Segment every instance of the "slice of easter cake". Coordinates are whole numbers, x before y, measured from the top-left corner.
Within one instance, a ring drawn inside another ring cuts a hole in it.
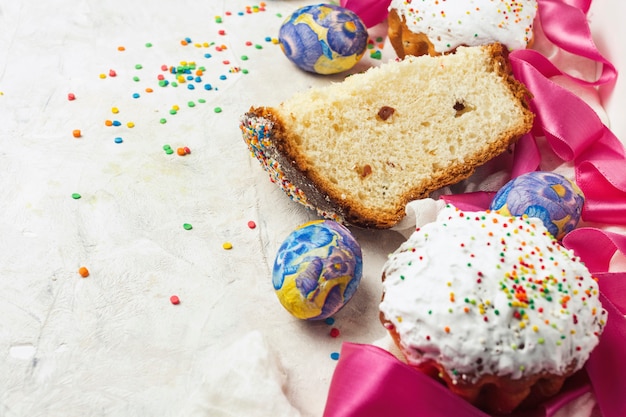
[[[291,198],[317,211],[322,216],[360,227],[391,228],[404,217],[406,203],[428,196],[431,192],[466,178],[479,166],[501,153],[531,129],[534,116],[528,107],[529,91],[513,78],[506,48],[498,43],[479,47],[459,47],[455,54],[436,57],[408,57],[401,61],[390,62],[349,77],[342,82],[296,94],[276,107],[253,107],[240,119],[243,137],[250,150],[270,176]]]

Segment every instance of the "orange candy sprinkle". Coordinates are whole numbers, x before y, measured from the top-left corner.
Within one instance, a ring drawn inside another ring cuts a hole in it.
[[[80,129],[74,129],[72,133],[75,138],[80,138],[82,135],[82,133]]]
[[[87,268],[83,266],[79,268],[78,273],[79,273],[81,277],[85,278],[89,276],[89,272]]]

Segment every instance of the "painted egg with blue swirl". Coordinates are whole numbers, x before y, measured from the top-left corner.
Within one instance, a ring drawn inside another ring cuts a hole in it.
[[[334,74],[348,70],[354,66],[363,56],[367,47],[368,37],[367,28],[360,18],[353,12],[342,7],[329,4],[317,4],[303,7],[295,11],[285,20],[280,29],[278,38],[282,50],[287,58],[303,70],[314,73],[323,74]]]
[[[553,236],[560,240],[576,227],[581,217],[585,196],[576,184],[560,174],[549,172],[539,171],[525,174],[518,177],[505,184],[496,194],[489,208],[503,215],[538,217]]]
[[[342,308],[353,296],[360,282],[362,274],[362,254],[360,246],[347,228],[336,222],[329,220],[319,220],[302,224],[288,236],[277,251],[272,273],[273,287],[280,302],[286,310],[299,319],[318,320],[330,317]]]

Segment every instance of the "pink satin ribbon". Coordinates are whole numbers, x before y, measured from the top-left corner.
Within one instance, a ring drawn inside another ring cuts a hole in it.
[[[533,94],[531,105],[537,116],[533,130],[516,144],[511,178],[539,168],[542,157],[535,138],[543,135],[556,157],[573,164],[577,183],[587,196],[582,218],[589,222],[626,225],[626,153],[622,144],[583,100],[550,79],[556,76],[565,76],[583,85],[599,85],[613,82],[618,74],[615,67],[601,55],[593,42],[586,16],[592,0],[539,0],[539,15],[545,35],[555,45],[566,51],[601,64],[603,68],[598,79],[593,81],[582,80],[563,72],[538,52],[531,50],[513,51],[510,58],[516,78],[523,82]],[[405,365],[387,352],[374,346],[344,343],[329,391],[324,417],[373,417],[383,415],[425,417],[450,417],[454,416],[487,417],[484,413],[452,394],[440,384]],[[579,255],[599,281],[602,302],[608,312],[608,320],[599,344],[592,354],[583,371],[569,381],[561,394],[538,409],[523,413],[513,413],[514,417],[550,417],[566,403],[592,389],[604,417],[626,417],[626,362],[623,358],[626,342],[626,272],[608,272],[611,260],[617,252],[626,255],[626,236],[593,228],[583,227],[573,231],[564,238],[563,244]],[[341,4],[359,14],[369,27],[384,21],[390,0],[342,0]],[[445,196],[446,200],[465,210],[485,210],[489,205],[494,193],[482,192]]]

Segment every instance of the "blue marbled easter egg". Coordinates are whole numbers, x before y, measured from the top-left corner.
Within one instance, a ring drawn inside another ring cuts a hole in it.
[[[531,217],[536,217],[542,220],[549,232],[559,240],[576,227],[580,219],[584,202],[584,195],[577,185],[560,174],[539,171],[525,174],[513,179],[497,192],[489,208],[505,215],[521,216],[525,214]]]
[[[336,222],[329,220],[320,220],[302,224],[288,236],[279,248],[274,263],[272,277],[274,289],[282,305],[293,315],[298,318],[312,320],[325,319],[340,310],[353,296],[359,284],[362,274],[362,255],[360,246],[347,228]]]
[[[367,29],[362,21],[354,12],[338,6],[327,4],[317,4],[303,7],[297,10],[285,20],[279,31],[279,40],[281,48],[289,60],[305,71],[321,74],[335,74],[352,68],[362,57],[367,47],[368,37]]]

